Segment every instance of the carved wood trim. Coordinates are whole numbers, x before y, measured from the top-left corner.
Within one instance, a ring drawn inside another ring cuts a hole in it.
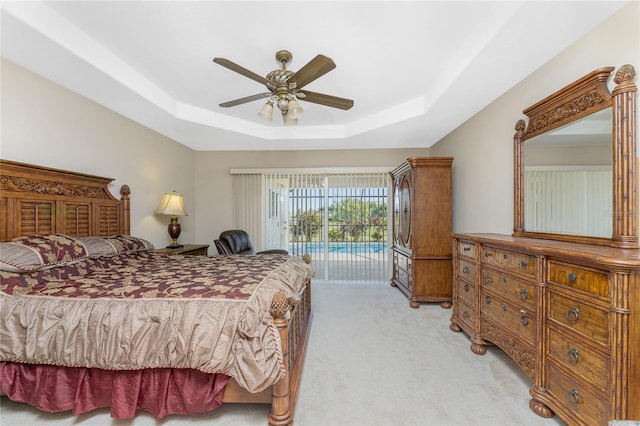
[[[535,374],[535,366],[536,360],[535,353],[520,342],[504,332],[499,328],[493,325],[492,323],[481,318],[480,335],[481,338],[497,345],[514,360],[531,379],[534,380]]]
[[[83,185],[67,184],[37,179],[32,179],[13,176],[2,176],[0,179],[0,190],[4,191],[34,193],[53,195],[58,195],[68,197],[97,198],[95,199],[114,199],[105,188],[95,187]]]
[[[630,65],[625,65],[617,71],[614,81],[618,85],[613,92],[614,99],[613,106],[613,158],[614,182],[613,212],[614,216],[613,229],[613,245],[617,247],[630,248],[635,248],[639,247],[637,227],[638,223],[638,204],[637,191],[638,175],[636,151],[636,107],[635,96],[637,88],[632,82],[636,75],[634,68]]]
[[[529,118],[529,122],[523,138],[528,139],[561,126],[610,106],[612,96],[607,86],[607,81],[614,67],[606,67],[594,71],[523,111]]]
[[[624,419],[629,410],[627,390],[629,386],[629,376],[631,369],[629,357],[624,355],[630,344],[630,328],[629,319],[632,308],[629,295],[632,278],[630,272],[616,271],[613,278],[614,282],[612,298],[612,309],[609,332],[615,344],[611,346],[611,370],[608,374],[612,381],[611,388],[611,400],[609,417],[613,419]]]

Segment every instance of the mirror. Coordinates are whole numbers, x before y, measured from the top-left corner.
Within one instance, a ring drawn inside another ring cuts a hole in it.
[[[610,107],[528,140],[524,145],[524,179],[523,186],[524,208],[524,226],[526,231],[602,237],[609,238],[612,234],[611,208],[613,203],[612,152],[611,140],[612,134],[612,109]]]
[[[596,70],[525,110],[529,120],[526,130],[524,120],[517,121],[514,139],[515,158],[514,171],[514,236],[524,236],[620,247],[638,247],[637,222],[635,127],[635,71],[631,65],[625,65],[616,73],[615,82],[619,85],[610,93],[606,83],[614,67],[609,67]]]

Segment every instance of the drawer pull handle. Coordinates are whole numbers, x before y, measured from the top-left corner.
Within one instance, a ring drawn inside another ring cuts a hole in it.
[[[522,326],[527,326],[529,322],[529,320],[527,316],[526,315],[522,315],[520,319],[520,322]]]
[[[485,285],[488,285],[492,283],[493,281],[493,277],[490,275],[486,275],[484,279]]]
[[[523,261],[520,262],[520,265],[522,269],[526,268],[528,263],[527,262],[523,260]]]
[[[462,271],[463,271],[463,274],[467,275],[469,272],[469,267],[465,265]]]
[[[465,284],[464,287],[463,286],[465,292],[468,292],[469,290],[469,285],[467,284]]]
[[[508,259],[508,255],[507,254],[503,254],[503,259],[506,259],[504,260]]]
[[[484,256],[487,258],[493,255],[489,252],[484,252]]]
[[[522,289],[520,293],[520,298],[522,301],[526,301],[528,298],[528,289],[524,288],[526,289]]]
[[[579,317],[579,309],[574,307],[574,308],[567,310],[565,316],[568,322],[573,323],[577,322]]]
[[[464,311],[462,315],[462,316],[464,319],[468,319],[470,316],[470,314],[466,311]]]
[[[576,274],[574,273],[569,273],[568,277],[570,282],[575,282],[577,278]]]
[[[489,296],[485,296],[485,304],[488,305],[491,303],[491,297]]]
[[[470,247],[463,247],[463,251],[466,252],[470,251]]]
[[[578,392],[576,389],[573,389],[568,392],[567,393],[567,399],[569,403],[573,404],[577,404],[579,403],[579,399]]]
[[[567,352],[567,359],[570,364],[574,365],[578,364],[579,358],[579,354],[577,349],[573,348]]]

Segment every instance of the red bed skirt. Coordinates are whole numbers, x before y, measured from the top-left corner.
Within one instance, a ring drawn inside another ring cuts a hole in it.
[[[7,395],[11,400],[26,403],[46,412],[58,412],[71,410],[75,416],[99,408],[111,407],[111,417],[119,419],[133,418],[138,409],[150,412],[158,419],[171,414],[195,414],[212,411],[221,405],[224,388],[230,377],[223,374],[209,374],[189,369],[158,369],[115,371],[97,369],[66,367],[0,362],[0,384],[2,393]]]

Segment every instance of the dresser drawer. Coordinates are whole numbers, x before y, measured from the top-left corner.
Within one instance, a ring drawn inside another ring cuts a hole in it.
[[[513,336],[518,338],[533,346],[535,342],[536,321],[533,317],[523,310],[516,308],[509,304],[504,302],[499,299],[487,294],[483,290],[482,294],[481,305],[482,315],[500,327],[510,332]]]
[[[459,239],[457,243],[458,245],[458,253],[460,256],[464,256],[468,258],[475,259],[476,255],[476,245],[473,243],[465,241],[459,241]]]
[[[475,327],[474,323],[475,315],[475,309],[470,305],[464,302],[461,298],[457,300],[458,306],[458,318],[466,325],[468,329],[473,330]]]
[[[475,284],[476,278],[477,273],[475,264],[462,259],[458,259],[458,275],[471,282]]]
[[[608,394],[609,385],[608,380],[608,373],[609,357],[582,344],[579,339],[574,336],[564,334],[552,327],[548,327],[548,351],[550,358],[557,364],[562,366],[570,373],[570,377],[581,378],[590,383],[605,394]]]
[[[608,274],[605,272],[584,268],[578,267],[574,265],[554,262],[549,262],[549,281],[561,285],[566,286],[597,295],[604,298],[609,298],[609,281]]]
[[[475,307],[476,293],[476,288],[474,284],[462,280],[458,280],[456,284],[457,286],[457,294],[458,298]]]
[[[521,306],[535,312],[536,296],[536,287],[525,281],[517,279],[490,269],[484,269],[482,283],[483,287],[487,288],[511,301],[517,306]]]
[[[608,347],[609,324],[608,319],[608,312],[585,304],[578,301],[561,295],[554,292],[550,292],[549,301],[549,318],[568,327],[573,330],[582,334],[594,342]]]
[[[504,269],[517,272],[534,277],[535,276],[536,270],[536,258],[533,256],[499,249],[488,247],[482,247],[482,257],[481,261],[490,264],[497,266]]]
[[[601,395],[597,395],[589,391],[589,389],[580,382],[566,375],[551,362],[548,369],[549,381],[548,390],[554,398],[554,402],[560,406],[572,416],[576,416],[579,421],[567,421],[571,424],[600,425],[606,425],[609,419],[608,412],[608,400]],[[563,415],[563,420],[568,420]]]

